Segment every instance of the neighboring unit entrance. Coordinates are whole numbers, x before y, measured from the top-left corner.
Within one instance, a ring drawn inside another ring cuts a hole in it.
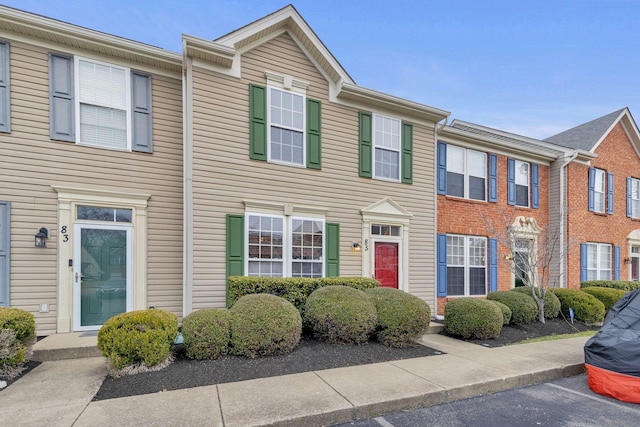
[[[399,278],[398,271],[399,273],[398,264],[399,244],[394,242],[384,242],[378,241],[374,243],[374,276],[380,283],[382,287],[398,288]]]
[[[73,288],[74,312],[74,330],[87,330],[98,329],[106,320],[115,315],[132,309],[132,228],[128,226],[93,224],[75,224],[74,230]]]

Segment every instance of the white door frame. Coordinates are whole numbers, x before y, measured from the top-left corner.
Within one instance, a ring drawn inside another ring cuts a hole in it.
[[[401,237],[393,236],[383,236],[375,235],[371,237],[372,246],[371,244],[371,259],[372,275],[375,275],[375,244],[379,242],[380,243],[394,243],[398,244],[398,256],[397,267],[398,271],[397,288],[399,289],[403,289],[403,261],[402,257],[403,251],[403,243]]]
[[[81,229],[88,229],[121,230],[126,232],[126,312],[133,310],[133,226],[129,225],[116,224],[106,223],[102,224],[77,222],[74,224],[73,243],[73,262],[72,279],[73,287],[73,331],[83,331],[98,330],[103,325],[95,325],[81,326],[81,279],[82,275],[81,270]]]

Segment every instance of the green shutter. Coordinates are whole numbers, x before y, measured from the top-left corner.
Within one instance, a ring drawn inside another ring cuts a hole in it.
[[[359,127],[360,127],[359,134],[359,176],[370,178],[372,177],[372,118],[370,113],[360,112]]]
[[[267,123],[266,87],[250,84],[249,89],[250,135],[250,159],[267,161]]]
[[[316,169],[321,169],[321,102],[317,100],[307,99],[307,109],[306,113],[307,127],[307,168]]]
[[[226,276],[240,276],[244,275],[244,215],[237,215],[227,214],[226,219]]]
[[[339,276],[339,254],[340,250],[339,228],[339,224],[335,223],[326,223],[326,238],[325,242],[326,246],[326,277],[335,277]]]
[[[412,161],[413,157],[412,152],[412,124],[402,123],[402,178],[402,183],[412,184]]]

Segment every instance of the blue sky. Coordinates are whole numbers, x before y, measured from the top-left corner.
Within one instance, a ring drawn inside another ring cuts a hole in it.
[[[292,3],[332,53],[359,85],[450,111],[451,117],[538,138],[544,138],[627,106],[637,118],[640,114],[640,0],[483,0],[395,0],[340,0],[300,0]],[[285,6],[288,1],[148,0],[0,0],[5,5],[179,52],[182,33],[213,40]]]

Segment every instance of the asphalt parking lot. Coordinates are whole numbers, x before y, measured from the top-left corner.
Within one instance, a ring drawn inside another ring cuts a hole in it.
[[[589,389],[586,374],[557,380],[551,382],[448,403],[430,407],[385,414],[374,418],[341,424],[333,427],[404,427],[437,426],[442,427],[475,426],[480,427],[519,426],[623,427],[635,427],[640,425],[640,405],[623,402],[596,394]]]

